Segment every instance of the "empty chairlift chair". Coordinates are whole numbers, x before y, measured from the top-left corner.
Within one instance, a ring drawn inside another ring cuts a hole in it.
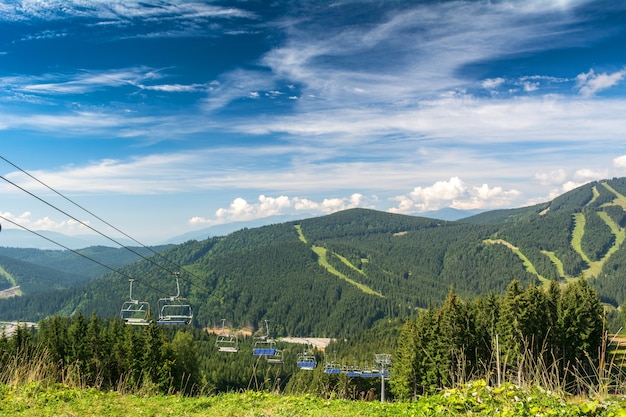
[[[269,337],[269,329],[268,322],[269,321],[265,320],[266,326],[266,335],[258,337],[255,337],[254,341],[255,340],[253,348],[253,355],[256,356],[265,357],[268,363],[283,363],[283,352],[276,348],[276,344],[275,340]]]
[[[238,342],[238,338],[234,335],[225,332],[225,319],[222,319],[222,329],[221,333],[217,337],[216,343],[215,345],[218,351],[221,352],[236,353],[239,349]]]
[[[193,310],[186,298],[180,296],[180,288],[179,284],[178,273],[175,273],[176,281],[177,293],[176,295],[159,299],[157,304],[159,313],[157,324],[164,325],[186,325],[190,323],[193,318]]]
[[[306,370],[312,370],[316,367],[317,363],[315,357],[309,349],[305,349],[302,353],[298,354],[297,361],[297,365],[299,369]]]
[[[150,306],[148,302],[133,299],[132,292],[134,279],[129,279],[129,283],[130,287],[129,292],[129,300],[123,303],[120,313],[120,318],[127,324],[131,325],[144,326],[149,324],[151,319]]]
[[[273,355],[269,355],[265,357],[267,362],[271,364],[281,364],[284,362],[283,351],[280,349],[275,349],[274,353]]]
[[[329,362],[325,363],[323,372],[327,374],[340,374],[342,370],[341,371],[341,366],[337,364],[334,362]]]

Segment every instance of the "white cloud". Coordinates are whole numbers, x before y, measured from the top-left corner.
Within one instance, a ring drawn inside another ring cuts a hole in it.
[[[571,99],[556,95],[495,100],[463,95],[421,101],[418,108],[392,108],[379,107],[363,109],[347,108],[336,108],[281,117],[265,120],[243,119],[232,127],[239,131],[254,134],[285,133],[300,137],[302,141],[311,138],[317,143],[328,136],[336,146],[338,134],[362,146],[365,138],[386,135],[401,135],[440,139],[448,138],[459,144],[514,143],[543,143],[550,141],[587,144],[600,138],[621,143],[626,133],[623,116],[626,112],[626,99],[596,99],[592,106],[584,99]]]
[[[411,193],[392,198],[399,202],[397,206],[389,209],[390,212],[404,214],[412,214],[440,209],[444,207],[450,207],[462,210],[502,207],[508,205],[522,194],[516,190],[505,190],[501,187],[490,188],[486,183],[480,186],[469,187],[458,177],[453,177],[448,181],[439,181],[428,187],[416,187]]]
[[[528,81],[523,83],[523,87],[525,92],[533,92],[539,89],[539,83],[537,82],[528,82]]]
[[[207,18],[254,18],[253,14],[241,9],[216,6],[196,1],[183,2],[171,1],[162,1],[152,4],[145,1],[123,0],[111,0],[105,1],[95,0],[19,0],[11,3],[0,3],[0,20],[9,21],[19,21],[31,19],[60,20],[71,18],[91,18],[102,19],[108,22],[127,21],[131,19],[153,20],[160,19],[177,20]]]
[[[498,78],[487,79],[482,82],[482,87],[486,89],[495,89],[501,86],[505,81],[505,79],[501,77],[496,77]]]
[[[576,78],[576,86],[583,97],[589,97],[594,95],[598,92],[607,89],[616,85],[623,80],[626,75],[626,68],[610,74],[606,73],[597,74],[593,69],[586,73],[579,74]]]
[[[60,73],[50,73],[39,76],[19,77],[5,77],[0,80],[0,85],[10,90],[33,94],[61,95],[68,94],[81,94],[101,90],[105,88],[134,87],[138,89],[149,89],[174,92],[183,91],[196,91],[204,86],[195,84],[191,85],[146,85],[147,81],[157,80],[166,77],[159,71],[145,67],[135,67],[123,69],[114,69],[102,71],[82,71],[68,74]]]
[[[613,166],[617,168],[623,169],[626,168],[626,155],[622,155],[613,159]]]
[[[40,218],[33,218],[32,213],[27,211],[20,214],[15,215],[10,212],[0,212],[0,215],[9,221],[3,224],[3,227],[17,229],[25,228],[25,230],[38,231],[52,231],[69,234],[82,233],[89,232],[89,222],[80,220],[80,222],[70,218],[60,221],[52,219],[48,216]]]
[[[259,195],[257,203],[248,203],[244,198],[235,198],[228,208],[219,208],[216,212],[214,218],[207,218],[199,216],[194,216],[189,220],[189,224],[193,225],[208,224],[221,224],[231,222],[249,220],[284,214],[290,214],[296,212],[304,212],[308,214],[312,214],[316,213],[327,214],[351,208],[364,207],[364,196],[356,192],[349,197],[343,198],[328,198],[324,199],[320,202],[316,202],[309,199],[297,197],[290,198],[286,196],[270,197],[263,195]]]
[[[579,184],[582,185],[591,181],[608,178],[610,176],[609,172],[605,169],[598,169],[580,168],[582,169],[577,169],[574,173],[573,179]]]
[[[567,174],[564,169],[553,170],[549,171],[539,172],[534,175],[535,179],[539,180],[540,184],[545,185],[561,184],[565,181]]]
[[[138,85],[141,89],[173,93],[181,93],[198,92],[206,90],[206,86],[203,84],[192,84],[188,85],[176,84],[165,84],[161,85]]]

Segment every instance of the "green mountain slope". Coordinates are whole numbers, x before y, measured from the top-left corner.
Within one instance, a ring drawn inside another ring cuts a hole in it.
[[[93,279],[101,276],[109,271],[103,264],[114,270],[142,259],[137,253],[147,257],[152,252],[145,248],[131,248],[132,252],[123,248],[115,248],[100,246],[93,246],[74,251],[28,249],[20,248],[0,247],[0,290],[15,286],[20,286],[20,293],[26,295],[73,287],[83,284]],[[156,251],[162,250],[162,247],[151,248]]]
[[[117,315],[123,301],[128,298],[128,276],[135,278],[134,297],[155,304],[159,298],[177,294],[173,272],[180,272],[181,292],[195,309],[194,326],[218,326],[224,317],[236,327],[249,326],[255,330],[267,319],[276,335],[309,336],[339,336],[361,332],[383,318],[407,317],[420,308],[441,304],[452,286],[460,297],[471,297],[490,292],[503,293],[510,281],[516,278],[526,285],[532,282],[539,285],[553,279],[565,283],[583,277],[588,278],[604,300],[618,307],[626,298],[626,291],[621,284],[626,276],[625,228],[626,224],[626,178],[588,183],[549,202],[529,207],[484,213],[461,221],[451,222],[358,209],[347,210],[326,216],[237,231],[224,237],[186,243],[165,249],[161,254],[174,262],[169,264],[160,258],[139,261],[121,268],[124,276],[111,272],[80,287],[0,301],[0,318],[36,320],[56,312],[67,314],[96,312],[104,316]]]

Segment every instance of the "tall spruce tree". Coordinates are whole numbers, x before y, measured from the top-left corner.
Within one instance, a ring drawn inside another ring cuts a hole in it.
[[[411,319],[405,323],[399,336],[398,345],[394,359],[394,366],[392,370],[391,389],[395,396],[402,399],[417,397],[421,383],[421,378],[418,341],[419,337],[417,324],[415,320]]]
[[[596,293],[589,285],[585,279],[580,279],[569,285],[563,293],[562,302],[562,312],[564,357],[565,361],[573,364],[588,364],[588,358],[598,359],[598,349],[601,343],[603,324],[603,308]]]

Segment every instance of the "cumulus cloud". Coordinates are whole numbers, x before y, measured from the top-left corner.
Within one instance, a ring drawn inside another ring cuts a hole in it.
[[[553,170],[549,171],[539,172],[534,175],[535,179],[539,180],[539,182],[543,185],[559,184],[566,180],[567,174],[564,169]]]
[[[496,77],[498,78],[493,78],[484,80],[482,83],[482,87],[486,89],[494,89],[500,87],[505,81],[505,79],[501,77]]]
[[[616,85],[623,80],[626,75],[626,68],[610,74],[608,73],[597,74],[592,68],[589,72],[579,74],[576,78],[576,87],[581,95],[584,97],[589,97],[594,95],[598,92],[607,89]]]
[[[52,219],[48,216],[40,218],[34,218],[31,212],[26,211],[20,214],[14,214],[10,212],[0,212],[0,216],[7,220],[3,225],[3,227],[10,228],[22,228],[34,231],[52,231],[70,234],[89,231],[89,221],[83,221],[80,222],[70,218],[60,221]]]
[[[235,198],[228,208],[220,208],[216,210],[214,218],[207,218],[199,216],[192,217],[189,221],[190,225],[212,224],[212,225],[238,221],[243,221],[263,218],[276,215],[287,214],[291,214],[297,212],[304,212],[308,214],[329,214],[338,211],[364,206],[364,196],[358,193],[355,193],[348,197],[342,198],[328,198],[318,202],[309,199],[297,197],[290,198],[286,196],[270,197],[264,195],[260,195],[257,202],[251,204],[243,198]]]
[[[490,187],[486,184],[470,187],[458,177],[452,177],[447,181],[439,181],[428,187],[417,187],[410,193],[392,199],[399,202],[397,206],[388,210],[392,213],[410,214],[436,210],[446,207],[450,207],[462,210],[489,208],[506,206],[522,194],[517,190],[506,190],[501,187]]]
[[[622,155],[613,159],[613,166],[617,168],[622,169],[626,168],[626,155]]]

